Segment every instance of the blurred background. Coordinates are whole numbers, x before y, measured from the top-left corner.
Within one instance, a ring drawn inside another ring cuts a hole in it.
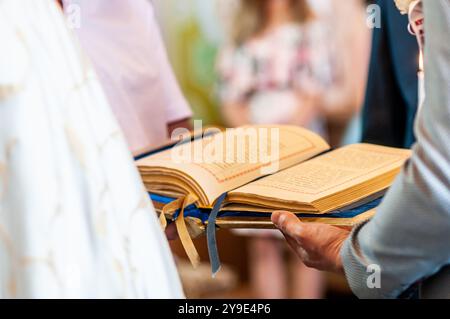
[[[333,147],[360,141],[360,110],[363,104],[368,69],[372,31],[367,25],[366,0],[299,0],[153,0],[171,62],[183,91],[194,111],[194,119],[202,119],[204,124],[231,127],[251,123],[274,123],[298,125],[310,128],[325,137]],[[321,273],[307,269],[294,258],[279,235],[274,231],[250,233],[218,231],[219,250],[225,267],[216,279],[211,279],[206,248],[205,237],[195,241],[205,264],[195,271],[186,260],[180,242],[172,242],[172,249],[178,257],[178,265],[188,297],[273,298],[353,298],[342,276]]]

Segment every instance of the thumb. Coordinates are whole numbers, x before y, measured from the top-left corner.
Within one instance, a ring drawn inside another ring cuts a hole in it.
[[[281,211],[275,211],[272,215],[271,219],[275,226],[286,235],[296,239],[301,239],[304,232],[304,223],[300,221],[300,219],[294,214],[289,212]]]

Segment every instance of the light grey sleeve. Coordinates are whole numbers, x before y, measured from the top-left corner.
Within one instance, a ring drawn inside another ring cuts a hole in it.
[[[347,278],[354,293],[361,298],[396,298],[406,289],[418,280],[436,273],[444,266],[450,264],[450,42],[450,0],[424,0],[426,40],[425,56],[426,86],[426,102],[418,116],[415,128],[418,141],[414,148],[412,157],[380,206],[374,219],[354,230],[351,236],[345,243],[341,253]],[[381,267],[380,288],[369,288],[367,281],[373,273],[366,268],[370,265],[377,265]]]

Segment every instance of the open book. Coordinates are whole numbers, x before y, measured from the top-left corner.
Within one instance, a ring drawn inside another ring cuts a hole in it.
[[[175,219],[179,207],[174,206],[172,210],[163,210],[171,202],[190,194],[195,200],[184,210],[184,217],[197,219],[201,223],[205,223],[209,213],[223,193],[227,194],[221,205],[216,224],[220,227],[243,228],[271,228],[270,215],[275,210],[284,210],[293,212],[305,221],[323,222],[340,226],[351,226],[373,216],[374,210],[384,193],[388,189],[410,155],[411,151],[366,144],[357,144],[330,151],[329,145],[319,136],[305,129],[291,126],[250,126],[239,129],[231,134],[224,132],[218,132],[206,138],[195,140],[140,159],[137,163],[146,188],[151,195],[157,209],[164,212],[168,219]]]

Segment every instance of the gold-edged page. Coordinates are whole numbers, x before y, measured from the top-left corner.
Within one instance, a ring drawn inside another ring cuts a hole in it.
[[[230,202],[243,203],[248,204],[252,202],[268,206],[277,206],[285,208],[290,206],[305,208],[317,201],[355,188],[365,184],[369,185],[379,178],[381,184],[385,176],[400,169],[411,154],[410,150],[392,148],[367,144],[355,144],[332,151],[308,161],[297,165],[274,175],[266,177],[230,192]],[[369,194],[379,190],[368,188],[364,191]],[[361,198],[354,198],[355,201]]]
[[[180,145],[170,150],[139,160],[137,164],[145,183],[146,181],[146,174],[153,175],[163,172],[167,174],[189,177],[192,183],[196,183],[203,191],[207,200],[203,205],[210,207],[221,194],[237,188],[261,177],[275,173],[311,158],[329,149],[328,144],[318,135],[303,128],[292,126],[250,126],[215,134],[201,140],[197,140],[190,144]]]
[[[275,229],[275,227],[271,220],[271,214],[268,214],[267,217],[240,217],[218,217],[215,224],[220,228],[227,229]],[[351,228],[372,218],[376,214],[376,209],[373,209],[351,218],[323,217],[325,215],[317,215],[317,217],[306,217],[300,218],[301,221],[307,223],[319,223],[346,228]]]

